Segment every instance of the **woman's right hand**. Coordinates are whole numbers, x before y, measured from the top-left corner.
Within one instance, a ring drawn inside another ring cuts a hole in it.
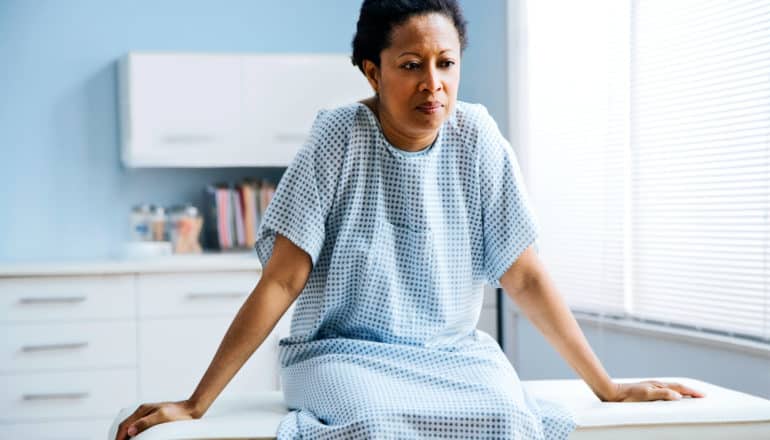
[[[194,404],[188,400],[183,401],[142,404],[128,417],[119,424],[117,432],[116,440],[125,440],[137,435],[152,426],[162,423],[179,420],[184,420],[200,418]]]

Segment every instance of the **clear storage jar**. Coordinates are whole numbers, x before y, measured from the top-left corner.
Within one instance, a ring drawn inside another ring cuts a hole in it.
[[[169,212],[169,233],[174,253],[201,253],[202,249],[199,242],[199,238],[202,227],[203,220],[198,208],[188,202],[187,204],[172,207]]]
[[[141,204],[133,207],[130,216],[130,241],[152,241],[151,229],[152,209],[150,204]]]

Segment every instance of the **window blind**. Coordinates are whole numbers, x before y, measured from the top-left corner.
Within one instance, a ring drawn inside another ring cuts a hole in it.
[[[634,0],[632,10],[631,140],[633,171],[632,223],[633,313],[639,317],[672,322],[770,340],[770,221],[768,217],[770,210],[770,0],[737,1],[733,0],[695,1]]]
[[[526,169],[531,197],[540,225],[539,255],[560,291],[573,309],[598,312],[609,315],[626,314],[625,277],[627,250],[624,238],[625,232],[628,184],[629,32],[628,19],[630,12],[628,4],[614,0],[594,0],[582,2],[547,0],[526,2],[526,71],[528,99],[523,103],[527,136],[523,142],[527,160]]]
[[[524,145],[530,194],[541,226],[540,256],[572,309],[653,321],[770,341],[770,0],[675,0],[594,0],[582,2],[539,0],[526,2],[526,88],[529,98],[517,105],[528,135]]]

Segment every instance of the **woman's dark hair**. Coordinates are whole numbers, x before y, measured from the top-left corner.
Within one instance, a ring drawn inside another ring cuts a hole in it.
[[[460,39],[461,51],[467,47],[466,24],[461,10],[456,0],[364,0],[360,11],[356,33],[352,42],[353,53],[350,60],[363,72],[363,60],[368,59],[380,67],[380,52],[388,47],[391,43],[390,39],[393,28],[405,22],[411,17],[435,12],[443,14],[452,20]]]

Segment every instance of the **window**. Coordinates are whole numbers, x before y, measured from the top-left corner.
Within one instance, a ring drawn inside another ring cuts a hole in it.
[[[572,309],[640,320],[657,321],[770,342],[770,0],[698,0],[597,0],[578,2],[563,0],[523,1],[512,47],[512,126],[530,193],[541,226],[540,255]]]

